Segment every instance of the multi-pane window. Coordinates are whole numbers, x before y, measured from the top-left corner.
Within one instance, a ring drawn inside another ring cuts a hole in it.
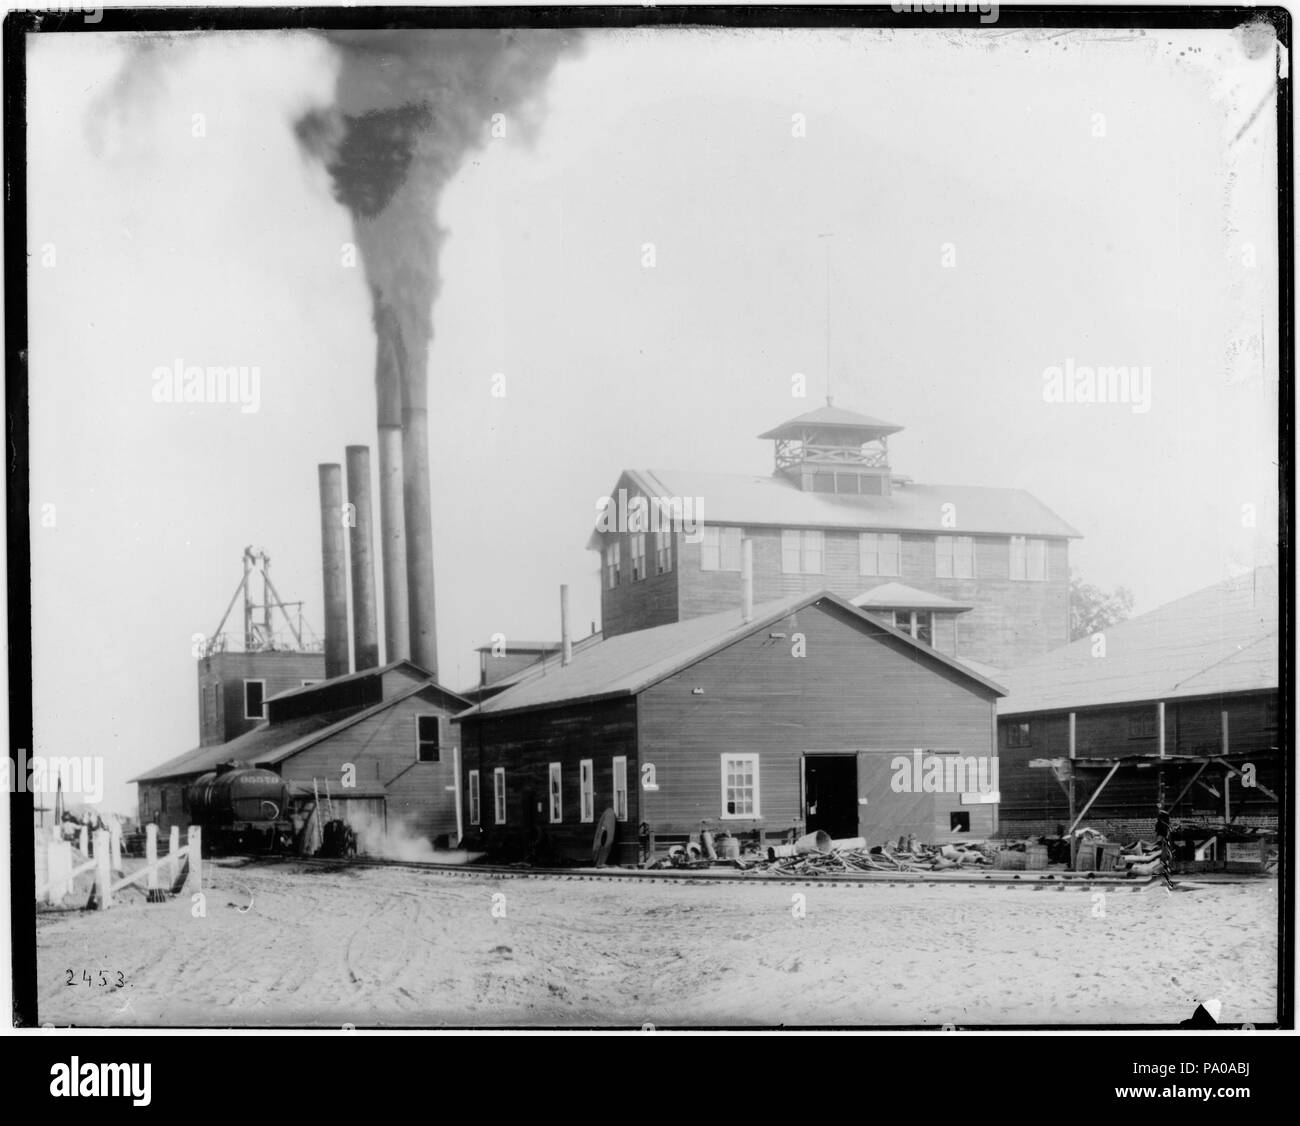
[[[627,821],[628,814],[627,756],[615,756],[612,760],[613,790],[613,805],[617,821]]]
[[[615,589],[620,585],[621,551],[621,545],[617,540],[605,547],[605,576],[607,589]]]
[[[585,822],[594,822],[594,780],[593,759],[580,760],[580,821]]]
[[[1039,538],[1028,538],[1021,536],[1011,536],[1010,541],[1009,576],[1012,580],[1047,581],[1047,541]]]
[[[244,680],[244,719],[260,719],[265,718],[265,681],[260,679],[254,680]]]
[[[493,775],[494,789],[494,816],[496,825],[504,825],[506,821],[506,802],[505,771],[503,767],[496,767]]]
[[[437,715],[421,715],[416,717],[417,753],[417,761],[424,763],[440,762],[439,722]]]
[[[937,536],[936,541],[936,576],[943,578],[970,578],[974,576],[974,538],[969,536]]]
[[[722,818],[756,818],[760,816],[759,786],[759,761],[757,755],[725,754],[721,756],[722,796]]]
[[[821,574],[824,570],[824,535],[821,531],[811,530],[793,530],[787,529],[782,531],[782,572],[789,574],[802,573]]]
[[[666,529],[655,532],[655,548],[656,574],[663,574],[672,571],[672,544],[673,534],[671,530]]]
[[[550,762],[549,767],[549,823],[556,824],[562,822],[562,768],[560,762]]]
[[[896,533],[861,533],[859,537],[860,575],[896,576],[900,575],[901,537]]]
[[[894,616],[896,628],[929,645],[933,645],[933,614],[928,611],[896,610]]]
[[[471,825],[480,825],[480,795],[479,772],[476,768],[468,772],[469,806],[469,819]]]
[[[701,544],[701,570],[739,571],[741,567],[741,551],[742,529],[737,526],[712,526],[706,525],[703,530],[703,536]]]
[[[1007,748],[1025,748],[1031,746],[1030,731],[1030,723],[1012,723],[1006,727],[1007,738],[1006,743]]]
[[[637,533],[630,536],[630,556],[632,581],[636,582],[646,578],[646,545],[647,537],[645,533]]]

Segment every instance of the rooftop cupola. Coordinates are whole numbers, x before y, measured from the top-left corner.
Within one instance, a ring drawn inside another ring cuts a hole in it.
[[[890,471],[887,446],[888,435],[900,431],[900,426],[835,406],[828,395],[826,405],[787,421],[758,437],[775,441],[775,474],[786,476],[803,491],[860,495],[888,495],[890,491]]]

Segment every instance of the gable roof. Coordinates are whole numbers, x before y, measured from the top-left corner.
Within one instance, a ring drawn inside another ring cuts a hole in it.
[[[1092,639],[1083,638],[1003,673],[1011,692],[999,702],[998,715],[1003,715],[1273,689],[1279,685],[1278,660],[1279,605],[1277,567],[1267,566],[1201,590],[1105,630],[1105,657],[1094,657]]]
[[[131,779],[130,784],[206,773],[224,762],[235,761],[263,764],[275,764],[350,727],[416,695],[432,692],[443,700],[451,700],[466,706],[470,702],[428,679],[408,686],[370,706],[310,714],[275,723],[263,722],[253,729],[225,743],[197,747]]]
[[[895,488],[888,497],[803,491],[782,475],[760,476],[669,470],[625,470],[622,474],[649,497],[701,498],[702,510],[691,510],[706,523],[803,528],[897,531],[956,534],[942,521],[954,505],[960,525],[956,533],[1081,538],[1080,533],[1027,491],[962,485],[907,485]],[[597,527],[587,546],[599,548],[603,534]]]
[[[408,659],[399,659],[386,664],[360,670],[319,681],[313,684],[284,690],[268,698],[268,702],[272,700],[279,701],[294,697],[317,693],[324,689],[350,684],[382,676],[388,673],[399,670],[406,671],[424,681],[432,681],[431,673]]]
[[[920,590],[902,583],[890,582],[876,587],[853,598],[852,604],[863,609],[924,609],[957,612],[964,612],[973,608],[971,604],[957,602],[940,595]]]
[[[575,654],[569,666],[552,664],[525,672],[513,686],[453,718],[453,722],[485,715],[494,715],[602,698],[634,695],[745,637],[814,604],[824,602],[832,604],[880,634],[892,635],[914,649],[922,660],[939,663],[999,695],[1005,690],[962,664],[867,614],[826,589],[817,593],[796,595],[755,606],[752,621],[744,622],[736,609],[610,637]]]

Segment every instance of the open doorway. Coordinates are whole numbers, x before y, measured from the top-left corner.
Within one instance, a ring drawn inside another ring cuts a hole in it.
[[[807,832],[824,831],[834,839],[850,838],[858,835],[858,794],[857,755],[851,754],[808,754],[804,759],[805,820]]]

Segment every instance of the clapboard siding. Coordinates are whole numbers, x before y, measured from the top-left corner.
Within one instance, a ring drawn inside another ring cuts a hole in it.
[[[958,616],[955,653],[1000,668],[1011,667],[1068,642],[1068,540],[1048,539],[1046,581],[1022,581],[1009,578],[1010,542],[1009,536],[974,536],[974,577],[966,579],[939,578],[936,574],[935,535],[902,534],[899,576],[861,575],[858,531],[825,530],[823,573],[787,574],[782,571],[781,528],[745,527],[744,534],[753,541],[754,596],[757,603],[827,589],[849,599],[887,583],[904,583],[973,607]],[[678,614],[683,619],[712,613],[741,604],[740,571],[702,571],[700,564],[700,546],[678,535]],[[616,630],[606,621],[607,635],[669,620],[660,607],[642,621],[631,602],[637,592],[629,587],[621,592]],[[950,644],[946,632],[939,647]]]
[[[1276,692],[1166,702],[1166,754],[1211,754],[1221,749],[1221,711],[1229,712],[1229,750],[1259,753],[1258,782],[1277,793],[1283,784],[1276,723]],[[1023,819],[1066,818],[1069,800],[1048,769],[1027,767],[1030,759],[1069,757],[1068,713],[1053,712],[1019,715],[999,719],[1002,816]],[[1158,756],[1158,736],[1131,737],[1133,721],[1156,716],[1156,701],[1139,704],[1076,710],[1076,754],[1080,757],[1120,757],[1139,754]],[[1123,770],[1113,778],[1088,815],[1100,818],[1153,814],[1156,795],[1155,772]],[[1276,804],[1259,792],[1233,784],[1232,806],[1243,813],[1276,810]],[[1197,786],[1176,812],[1220,811],[1222,801]],[[1011,729],[1028,723],[1030,747],[1009,747]],[[1076,804],[1081,807],[1093,789],[1092,783],[1076,783]],[[1182,787],[1177,768],[1167,770],[1171,799]],[[1215,778],[1221,771],[1213,766],[1205,777]]]
[[[519,855],[529,850],[534,830],[540,828],[551,845],[568,858],[590,862],[596,824],[603,811],[613,805],[613,757],[622,755],[628,758],[629,807],[627,820],[618,824],[612,860],[634,864],[638,858],[637,830],[642,816],[638,806],[636,740],[636,701],[629,697],[498,717],[469,717],[459,726],[463,729],[466,832],[473,844],[502,855]],[[594,761],[594,821],[580,821],[579,762],[588,758]],[[562,822],[549,824],[549,762],[562,763]],[[494,824],[493,773],[498,766],[505,768],[507,816],[505,826]],[[470,770],[480,771],[481,825],[468,824]]]
[[[431,840],[445,834],[455,844],[456,826],[453,755],[452,748],[460,732],[449,722],[450,712],[439,700],[439,693],[431,690],[408,698],[371,717],[357,723],[277,764],[283,777],[310,785],[316,779],[322,792],[327,777],[333,793],[345,795],[344,772],[349,763],[355,768],[355,788],[368,795],[381,787],[386,792],[388,832]],[[437,715],[440,720],[440,761],[433,763],[416,762],[416,716]]]
[[[916,747],[957,750],[966,755],[986,756],[994,753],[994,692],[919,653],[914,646],[824,601],[808,606],[777,625],[748,636],[641,693],[638,711],[641,762],[654,765],[658,792],[643,794],[643,819],[658,831],[673,832],[702,827],[747,832],[759,827],[774,834],[801,827],[804,819],[799,797],[803,753],[861,748],[909,754]],[[759,754],[761,821],[722,818],[721,754],[743,752]],[[803,635],[805,656],[795,656],[796,635]]]

